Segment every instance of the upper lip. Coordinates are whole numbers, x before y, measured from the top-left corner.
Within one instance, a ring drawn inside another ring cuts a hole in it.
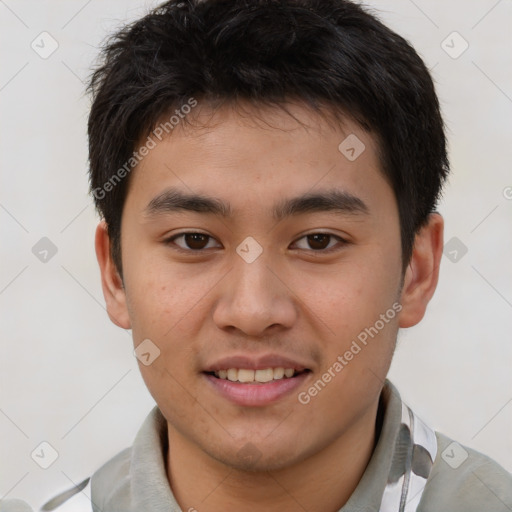
[[[237,355],[222,358],[207,366],[203,371],[206,372],[213,372],[221,370],[227,370],[231,368],[240,369],[244,369],[261,370],[271,368],[277,368],[281,367],[287,369],[291,368],[297,371],[301,371],[309,369],[306,365],[292,358],[275,354],[268,354],[266,355],[250,357],[246,355]]]

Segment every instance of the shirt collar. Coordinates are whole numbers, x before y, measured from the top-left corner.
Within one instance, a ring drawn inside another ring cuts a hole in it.
[[[403,403],[397,390],[390,381],[386,379],[380,398],[379,410],[381,414],[380,430],[375,448],[362,478],[347,502],[339,512],[360,512],[369,511],[394,512],[413,509],[404,507],[404,501],[409,491],[409,486],[419,485],[426,480],[436,453],[435,435],[413,415],[412,411]],[[129,487],[130,503],[130,511],[149,510],[157,512],[177,512],[181,510],[173,495],[167,479],[166,462],[168,445],[166,420],[156,405],[142,425],[132,446],[128,480],[124,483]],[[421,460],[419,475],[411,474],[411,462],[412,454],[418,445],[426,455]],[[106,510],[115,509],[117,503],[99,499]]]

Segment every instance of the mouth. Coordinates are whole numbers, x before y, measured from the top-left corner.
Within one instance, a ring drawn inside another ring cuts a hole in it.
[[[294,391],[298,393],[299,388],[303,386],[312,373],[310,369],[299,369],[279,367],[271,367],[257,370],[242,368],[231,368],[220,370],[202,372],[207,383],[217,396],[237,406],[248,407],[263,407],[282,401],[292,396]]]

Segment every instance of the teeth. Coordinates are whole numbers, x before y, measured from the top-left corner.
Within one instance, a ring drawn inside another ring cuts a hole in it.
[[[283,378],[285,374],[285,372],[284,368],[275,368],[273,371],[273,379],[277,380]]]
[[[239,369],[238,372],[238,381],[241,382],[252,382],[254,381],[255,371],[253,370],[243,369]]]
[[[261,383],[269,382],[273,380],[274,378],[274,373],[273,369],[269,368],[267,369],[261,370],[257,370],[255,371],[254,380]]]
[[[217,377],[221,379],[246,383],[256,382],[263,383],[269,382],[273,380],[279,380],[285,377],[290,379],[295,373],[295,369],[279,367],[277,368],[271,368],[256,370],[231,368],[227,370],[221,370],[214,372]]]

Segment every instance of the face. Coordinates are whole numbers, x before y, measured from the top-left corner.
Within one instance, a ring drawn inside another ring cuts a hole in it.
[[[144,381],[168,422],[169,432],[203,454],[232,467],[266,470],[286,467],[319,452],[358,425],[376,403],[392,357],[401,313],[401,249],[398,210],[392,189],[380,171],[375,139],[347,118],[342,128],[328,125],[321,117],[296,104],[288,108],[302,124],[277,108],[247,109],[243,115],[227,107],[214,113],[197,108],[195,125],[180,128],[154,147],[133,172],[123,212],[121,239],[124,286],[108,304],[110,316],[125,328],[132,327],[135,347],[144,342],[145,360],[139,363]]]

